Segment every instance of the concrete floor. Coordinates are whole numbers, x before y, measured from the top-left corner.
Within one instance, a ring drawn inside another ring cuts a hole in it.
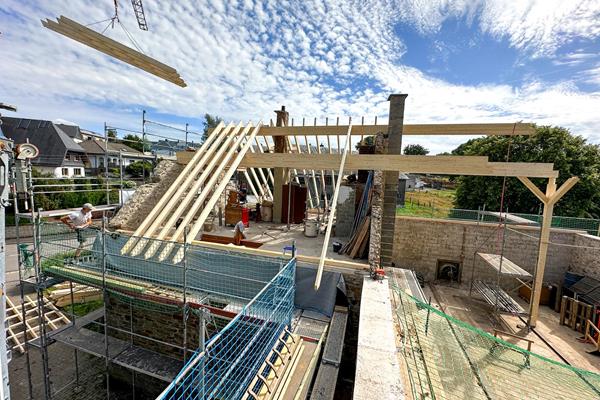
[[[278,224],[267,222],[260,222],[258,223],[251,221],[249,227],[245,229],[244,233],[247,239],[252,241],[264,243],[259,249],[277,251],[282,251],[285,246],[289,246],[295,240],[298,253],[307,256],[319,257],[321,252],[324,240],[324,234],[320,234],[316,237],[306,237],[304,234],[304,228],[303,224],[291,224],[288,232],[286,224]],[[353,259],[344,254],[341,255],[334,252],[332,248],[332,243],[336,241],[344,244],[350,239],[347,237],[341,238],[332,235],[327,251],[327,257],[330,258],[367,264],[367,260]],[[210,232],[205,233],[223,236],[232,237],[234,232],[233,228],[229,226],[225,226],[219,227],[218,225]]]

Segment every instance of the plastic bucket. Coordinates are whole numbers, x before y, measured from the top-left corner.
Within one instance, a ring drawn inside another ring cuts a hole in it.
[[[263,204],[261,207],[261,217],[262,221],[267,222],[271,222],[272,220],[272,206],[266,205],[263,202]]]
[[[304,235],[307,237],[317,237],[318,235],[318,224],[317,220],[311,219],[305,219],[304,222]]]

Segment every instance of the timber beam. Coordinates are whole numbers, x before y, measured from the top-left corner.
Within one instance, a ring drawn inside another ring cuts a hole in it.
[[[488,157],[476,156],[416,156],[394,155],[368,155],[348,154],[344,169],[348,171],[363,169],[368,170],[397,171],[408,173],[416,173],[450,175],[497,176],[542,178],[558,178],[558,171],[554,170],[552,163],[496,162],[488,162]],[[318,169],[329,170],[339,168],[342,156],[341,154],[308,154],[272,153],[246,153],[239,167],[270,168],[280,168],[291,167],[299,169]],[[189,159],[194,156],[194,152],[178,152],[177,159],[180,164],[187,164]]]
[[[403,124],[403,136],[408,135],[418,135],[422,136],[431,135],[486,135],[490,136],[495,135],[531,135],[535,134],[535,129],[533,125],[529,123],[475,123],[471,124]],[[278,127],[274,126],[262,128],[258,135],[263,136],[312,135],[332,136],[345,135],[348,129],[348,125],[327,125],[323,126],[288,126]],[[352,130],[352,136],[374,135],[380,132],[387,133],[388,129],[388,125],[353,125]]]

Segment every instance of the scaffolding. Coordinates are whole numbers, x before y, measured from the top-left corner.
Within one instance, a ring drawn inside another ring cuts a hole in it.
[[[107,218],[103,217],[101,225],[75,232],[64,224],[43,220],[39,211],[31,216],[34,235],[32,244],[19,247],[19,269],[22,304],[33,303],[37,306],[38,325],[36,335],[23,335],[26,361],[28,398],[62,398],[112,398],[123,389],[121,383],[126,380],[130,389],[129,397],[136,397],[136,390],[156,395],[177,377],[178,381],[170,386],[174,393],[196,391],[229,391],[232,386],[243,391],[249,385],[277,341],[289,332],[294,303],[295,258],[289,256],[273,257],[251,256],[228,250],[218,250],[184,242],[173,245],[173,254],[184,254],[180,262],[173,262],[172,256],[160,263],[158,259],[121,255],[121,249],[131,236],[107,230]],[[102,299],[97,308],[83,316],[77,315],[74,301],[63,310],[70,320],[65,326],[53,330],[46,322],[45,296],[55,283],[68,281],[73,299],[73,282],[101,289]],[[149,320],[160,319],[159,314],[176,321],[173,326],[164,326],[174,332],[169,340],[157,336],[147,326]],[[60,346],[73,351],[69,368],[52,368],[54,353],[50,346]],[[33,384],[34,364],[30,359],[29,349],[39,350],[43,385]],[[230,368],[202,369],[203,378],[199,381],[198,369],[216,363],[212,356],[230,360]],[[29,173],[29,198],[31,209],[35,209],[32,179]],[[164,247],[167,242],[147,238],[149,246]],[[33,302],[25,293],[26,284],[36,290]],[[191,375],[179,371],[185,366],[195,366]],[[67,369],[71,370],[71,379],[57,378]],[[17,232],[23,214],[16,214]],[[22,316],[26,333],[27,315]],[[115,384],[114,374],[120,375]]]

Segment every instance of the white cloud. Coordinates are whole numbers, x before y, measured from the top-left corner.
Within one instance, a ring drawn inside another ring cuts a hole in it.
[[[303,118],[334,121],[336,116],[373,119],[387,114],[387,95],[392,92],[408,93],[406,123],[445,122],[507,121],[523,120],[569,126],[577,133],[591,136],[600,129],[600,94],[582,92],[567,81],[548,85],[537,82],[521,87],[502,85],[465,86],[452,84],[400,64],[406,46],[394,33],[394,23],[412,20],[424,32],[435,31],[448,16],[466,16],[473,21],[478,14],[482,30],[510,39],[515,47],[526,49],[537,46],[545,52],[578,35],[597,35],[593,8],[589,2],[580,2],[577,8],[555,7],[551,14],[563,22],[560,29],[548,21],[551,16],[538,10],[541,6],[536,2],[515,10],[513,20],[501,3],[404,1],[399,4],[391,0],[368,2],[309,1],[288,3],[283,7],[271,2],[250,1],[221,3],[209,1],[152,2],[146,8],[150,32],[135,29],[135,19],[126,1],[120,8],[121,19],[149,55],[177,68],[189,86],[182,89],[104,55],[43,28],[38,20],[63,14],[83,23],[101,20],[111,16],[111,2],[80,1],[25,2],[17,0],[4,0],[0,6],[0,22],[3,32],[0,42],[1,75],[0,92],[3,101],[18,104],[20,115],[50,119],[58,118],[96,126],[106,121],[114,125],[139,128],[141,109],[145,107],[181,117],[199,117],[206,112],[237,120],[270,120],[274,109],[285,103],[298,124]],[[433,153],[449,149],[459,143],[456,138],[429,138]],[[115,29],[107,33],[121,42],[128,42],[122,31]],[[580,23],[564,22],[567,11],[581,19]],[[497,15],[497,27],[491,24],[491,15]],[[527,27],[519,27],[518,19]]]

